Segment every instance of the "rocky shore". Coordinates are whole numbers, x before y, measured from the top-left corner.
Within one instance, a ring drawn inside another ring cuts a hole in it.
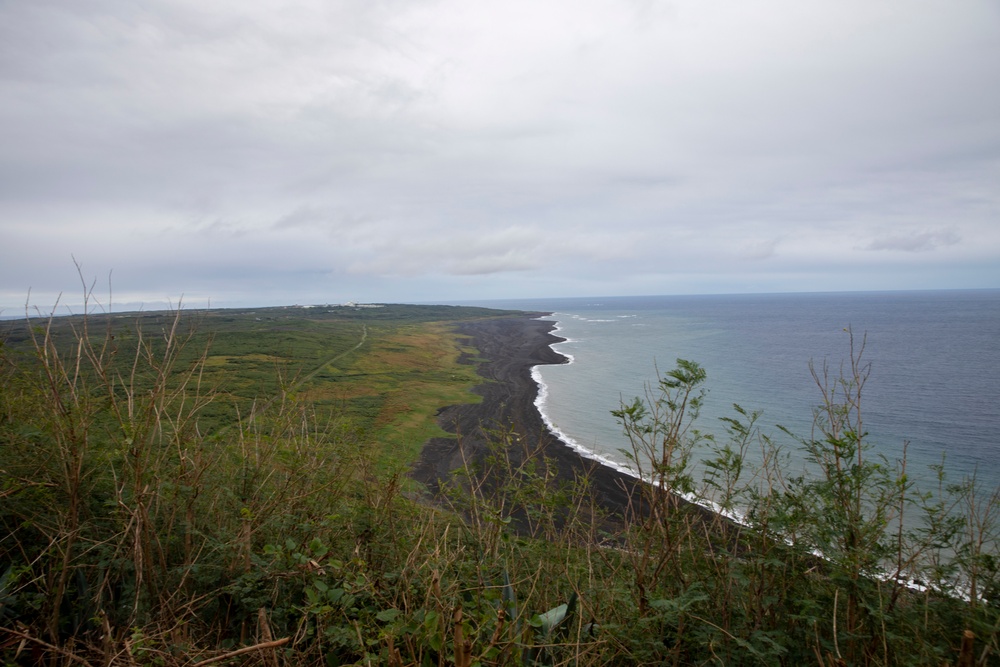
[[[436,493],[451,471],[461,468],[464,461],[479,461],[487,451],[487,432],[500,429],[513,431],[528,451],[538,451],[555,464],[559,477],[566,480],[586,474],[590,477],[595,502],[612,515],[623,515],[637,480],[616,470],[586,458],[563,442],[547,428],[535,404],[538,388],[530,373],[534,365],[566,363],[566,358],[554,351],[550,346],[562,340],[551,333],[554,328],[553,322],[536,319],[545,313],[528,314],[464,322],[455,325],[456,332],[468,338],[469,345],[479,350],[479,360],[468,359],[468,363],[478,363],[478,371],[486,381],[473,390],[483,397],[481,403],[452,405],[444,408],[439,412],[439,422],[445,430],[456,434],[458,438],[434,438],[427,442],[411,473],[414,478],[424,483],[431,493]]]

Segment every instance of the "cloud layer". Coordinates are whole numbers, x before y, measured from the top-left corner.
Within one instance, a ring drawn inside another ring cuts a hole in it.
[[[20,309],[29,293],[42,304],[77,288],[73,256],[87,279],[111,280],[121,299],[149,304],[181,298],[223,305],[364,300],[406,301],[603,294],[977,287],[1000,287],[1000,8],[990,0],[915,0],[906,4],[852,0],[713,0],[466,3],[455,0],[345,1],[44,0],[0,5],[0,305]]]

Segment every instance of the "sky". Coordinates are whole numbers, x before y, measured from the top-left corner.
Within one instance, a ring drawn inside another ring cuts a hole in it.
[[[539,297],[868,290],[1000,288],[1000,2],[990,0],[23,0],[0,0],[0,312],[80,304],[86,292],[99,308],[223,307],[356,302],[424,302]]]

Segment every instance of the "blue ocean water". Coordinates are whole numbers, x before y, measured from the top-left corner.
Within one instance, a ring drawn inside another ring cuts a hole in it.
[[[907,442],[907,468],[912,476],[931,478],[928,466],[941,463],[943,457],[951,480],[973,474],[990,489],[1000,486],[1000,290],[885,292],[538,299],[478,302],[488,306],[553,312],[559,335],[568,339],[554,348],[573,359],[568,365],[535,367],[535,375],[541,386],[540,409],[552,428],[570,444],[614,465],[626,463],[619,450],[630,447],[610,411],[645,393],[646,386],[682,358],[699,363],[707,372],[708,395],[697,427],[721,437],[725,432],[718,417],[733,416],[732,404],[762,411],[761,429],[784,447],[794,451],[794,441],[775,426],[779,424],[804,437],[810,437],[813,411],[823,399],[810,372],[810,361],[820,371],[825,363],[835,377],[850,358],[850,328],[856,349],[864,342],[863,361],[871,362],[871,372],[863,394],[864,419],[873,451],[891,460],[899,459]]]

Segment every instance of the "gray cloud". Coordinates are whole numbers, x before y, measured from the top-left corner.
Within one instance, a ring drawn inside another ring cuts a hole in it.
[[[866,245],[864,249],[874,251],[928,252],[943,247],[955,245],[961,241],[960,237],[954,230],[947,229],[920,232],[912,231],[905,235],[887,235],[878,237]]]
[[[227,0],[200,5],[183,0],[50,0],[0,4],[0,296],[0,308],[21,305],[29,287],[40,301],[75,286],[73,255],[94,275],[114,274],[124,295],[149,302],[184,293],[228,303],[471,298],[491,296],[864,288],[1000,287],[1000,254],[1000,10],[990,0],[922,0],[903,7],[889,3],[773,0],[736,4],[715,0],[507,3]],[[857,283],[844,284],[846,266]],[[887,275],[884,258],[897,258]]]

